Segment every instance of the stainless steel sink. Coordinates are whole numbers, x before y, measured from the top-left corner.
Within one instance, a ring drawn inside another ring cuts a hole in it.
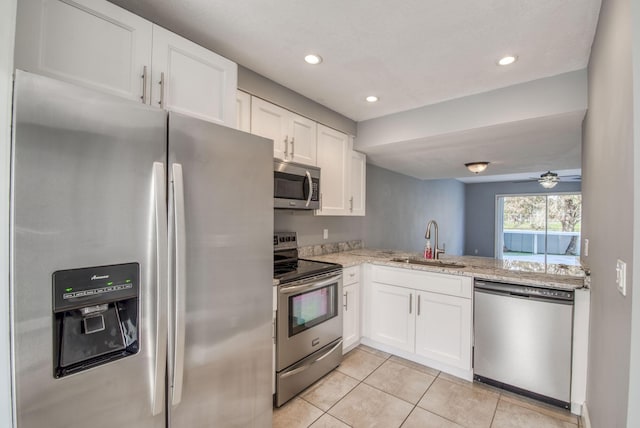
[[[447,268],[464,268],[466,265],[454,262],[447,262],[440,260],[433,260],[410,258],[392,258],[391,261],[411,264],[415,264],[429,266]]]

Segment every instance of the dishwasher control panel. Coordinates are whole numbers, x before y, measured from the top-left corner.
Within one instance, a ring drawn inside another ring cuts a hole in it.
[[[526,294],[539,296],[543,297],[547,297],[571,300],[573,299],[573,293],[568,291],[556,290],[552,289],[536,288],[524,287],[523,292]]]
[[[474,285],[476,290],[482,290],[493,293],[498,294],[510,295],[518,297],[523,297],[538,298],[568,302],[573,302],[574,298],[574,293],[573,291],[521,285],[480,280],[476,279]]]

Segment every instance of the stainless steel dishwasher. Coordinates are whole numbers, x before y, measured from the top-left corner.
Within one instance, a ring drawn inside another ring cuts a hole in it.
[[[564,408],[570,408],[571,363],[572,359],[572,335],[574,292],[569,291],[476,280],[474,288],[474,380],[533,397]]]

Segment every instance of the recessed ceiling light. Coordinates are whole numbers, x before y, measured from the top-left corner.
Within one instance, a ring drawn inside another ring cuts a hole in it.
[[[308,63],[314,65],[316,65],[322,62],[322,57],[318,56],[320,55],[312,54],[307,54],[304,59]]]
[[[508,55],[510,56],[505,56],[498,60],[498,64],[504,66],[512,64],[516,61],[518,57],[516,56]]]
[[[370,95],[371,96],[367,96],[366,99],[367,102],[372,103],[376,102],[380,99],[376,96]]]

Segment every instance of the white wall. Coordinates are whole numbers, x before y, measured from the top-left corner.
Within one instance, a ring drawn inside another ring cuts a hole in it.
[[[12,83],[15,19],[17,0],[1,0],[0,5],[0,226],[0,349],[0,427],[7,428],[12,426],[12,412],[10,363],[9,310],[9,200],[11,117]]]
[[[626,298],[616,290],[616,260],[621,259],[627,263],[628,284],[634,282],[633,246],[634,222],[634,158],[633,111],[633,89],[631,27],[631,3],[637,0],[603,0],[589,65],[589,108],[583,125],[583,180],[582,184],[583,206],[583,238],[589,238],[589,255],[582,257],[591,270],[592,278],[588,365],[587,404],[592,427],[626,427],[629,407],[638,407],[638,402],[629,403],[630,349],[632,302],[634,291],[630,286]]]

